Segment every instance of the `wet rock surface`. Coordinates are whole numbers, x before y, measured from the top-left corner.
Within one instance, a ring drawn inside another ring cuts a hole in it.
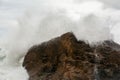
[[[73,33],[67,32],[69,33],[64,34],[61,36],[51,40],[47,42],[41,43],[43,44],[33,46],[27,53],[24,60],[23,65],[26,69],[30,77],[29,80],[120,80],[120,45],[119,45],[112,41],[106,41],[98,45],[91,46],[83,41],[77,40]]]

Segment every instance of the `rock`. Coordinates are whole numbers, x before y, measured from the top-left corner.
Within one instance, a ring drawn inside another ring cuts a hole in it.
[[[24,60],[23,65],[26,69],[30,77],[29,80],[120,80],[120,45],[119,45],[112,41],[106,41],[101,44],[97,45],[91,46],[83,41],[77,40],[73,33],[67,32],[69,33],[66,33],[61,36],[51,40],[43,43],[39,45],[36,45],[29,49],[26,55]]]

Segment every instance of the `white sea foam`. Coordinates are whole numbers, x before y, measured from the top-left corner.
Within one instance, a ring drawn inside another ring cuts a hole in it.
[[[118,28],[119,30],[120,23],[119,25],[120,19],[120,10],[117,8],[115,9],[108,6],[107,7],[108,3],[102,3],[102,0],[23,0],[19,1],[15,0],[11,0],[11,2],[6,0],[7,1],[2,1],[12,8],[12,10],[10,9],[11,14],[8,15],[13,17],[15,13],[17,17],[10,19],[11,22],[8,20],[7,24],[5,24],[6,20],[7,19],[3,20],[1,24],[5,26],[0,26],[0,28],[4,29],[4,31],[0,32],[2,36],[0,42],[0,46],[2,50],[0,52],[0,67],[2,67],[0,70],[0,80],[20,80],[18,79],[27,80],[28,76],[26,72],[22,66],[22,62],[19,61],[25,56],[25,55],[27,51],[32,45],[39,44],[42,42],[49,40],[52,38],[59,36],[64,33],[69,32],[73,32],[79,40],[84,40],[90,43],[90,44],[101,41],[113,39],[115,41],[119,42],[120,36]],[[7,9],[9,9],[10,8],[3,6],[5,7],[2,7],[3,12]],[[4,17],[8,19],[8,16]],[[6,67],[4,69],[4,66],[8,66]],[[1,13],[2,17],[3,13]]]

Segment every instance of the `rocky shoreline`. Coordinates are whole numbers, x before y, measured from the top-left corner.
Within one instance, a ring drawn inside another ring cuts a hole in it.
[[[47,42],[41,43],[43,44],[36,45],[30,48],[26,55],[24,60],[23,65],[26,69],[30,77],[29,80],[120,80],[120,45],[112,41],[105,41],[102,43],[98,45],[91,46],[83,41],[79,40],[77,40],[74,34],[70,32],[64,34],[59,37],[53,39]]]

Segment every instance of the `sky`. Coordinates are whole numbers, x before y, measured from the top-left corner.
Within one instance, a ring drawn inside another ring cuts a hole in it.
[[[26,80],[28,79],[28,75],[26,71],[22,66],[22,63],[25,55],[28,49],[32,46],[36,44],[39,44],[45,41],[47,41],[55,37],[57,37],[66,32],[73,32],[77,38],[77,39],[86,41],[87,42],[91,44],[95,42],[100,42],[106,40],[113,40],[119,44],[120,44],[120,4],[119,6],[120,1],[118,0],[0,0],[0,52],[0,80],[18,80],[22,78],[22,80]],[[16,76],[13,75],[16,74]]]

